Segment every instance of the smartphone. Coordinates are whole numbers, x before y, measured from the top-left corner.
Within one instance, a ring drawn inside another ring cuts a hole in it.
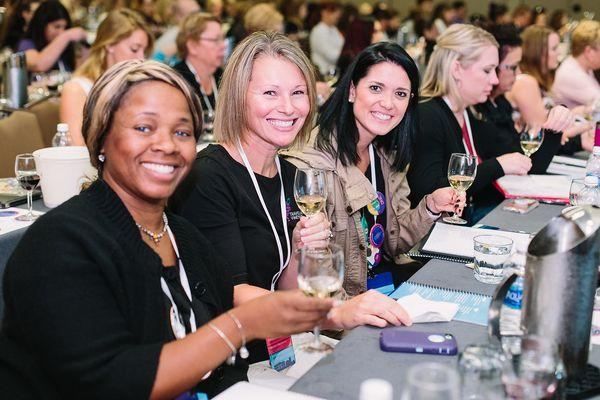
[[[418,353],[424,354],[447,355],[457,355],[457,344],[453,335],[448,333],[441,333],[423,332],[406,330],[406,328],[395,328],[386,328],[381,331],[380,336],[380,346],[381,350],[389,352]]]

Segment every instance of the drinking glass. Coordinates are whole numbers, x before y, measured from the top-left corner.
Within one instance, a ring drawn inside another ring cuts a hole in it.
[[[509,355],[503,371],[502,378],[506,393],[508,398],[522,400],[551,398],[556,392],[561,382],[565,377],[564,366],[557,350],[557,346],[549,340],[543,337],[535,335],[529,335],[522,339],[520,348],[521,352],[517,355]]]
[[[338,73],[337,68],[333,67],[328,69],[324,76],[324,79],[328,86],[332,87],[337,83],[338,79]]]
[[[474,181],[477,169],[477,160],[475,156],[459,153],[453,153],[450,158],[448,169],[448,179],[451,187],[459,194],[466,192],[473,182]],[[461,218],[455,213],[450,217],[444,217],[443,221],[447,223],[456,224],[465,224],[468,222]]]
[[[504,396],[504,390],[502,386],[502,374],[506,359],[501,348],[498,345],[491,344],[474,345],[470,345],[465,348],[459,357],[459,371],[462,381],[462,399],[475,400],[502,399]]]
[[[316,252],[306,248],[300,249],[298,268],[298,287],[308,296],[322,298],[327,298],[331,297],[340,290],[342,285],[344,272],[344,255],[342,247],[332,244],[325,249]],[[330,352],[332,347],[320,341],[320,327],[317,325],[314,329],[314,341],[305,346],[304,350],[308,352]]]
[[[569,202],[571,206],[576,206],[579,193],[585,186],[584,181],[584,179],[580,178],[582,179],[572,179],[570,187],[569,196]]]
[[[317,169],[312,169],[297,169],[295,174],[294,185],[294,197],[297,204],[303,214],[310,218],[312,216],[317,214],[323,210],[326,204],[327,192],[325,171]]]
[[[543,141],[544,137],[544,130],[536,126],[532,126],[525,124],[519,132],[520,145],[525,155],[529,157],[537,151],[540,147]]]
[[[411,367],[407,374],[407,384],[402,396],[402,400],[460,400],[460,381],[459,376],[456,370],[447,365],[433,362],[426,362],[417,364]]]
[[[497,284],[504,278],[504,266],[511,253],[513,242],[510,238],[498,235],[478,235],[473,238],[474,246],[474,262],[475,264],[473,272],[475,278],[482,283]]]
[[[39,175],[37,171],[35,161],[33,155],[29,153],[24,154],[20,154],[16,156],[15,165],[15,175],[21,187],[27,191],[28,210],[27,214],[17,216],[15,219],[21,221],[32,221],[37,219],[37,215],[33,214],[32,209],[32,191],[38,186],[40,179]]]

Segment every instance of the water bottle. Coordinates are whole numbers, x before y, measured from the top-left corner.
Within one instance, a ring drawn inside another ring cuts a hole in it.
[[[524,281],[524,276],[526,260],[527,244],[523,243],[516,243],[516,250],[504,265],[504,270],[517,273],[519,275],[509,288],[501,309],[500,326],[501,334],[507,336],[519,336],[523,334],[521,327],[521,314],[523,293]]]
[[[600,178],[600,119],[596,123],[595,132],[594,145],[592,153],[588,159],[586,167],[586,176],[592,176]]]
[[[69,129],[68,124],[64,123],[59,123],[57,126],[57,131],[52,140],[52,147],[59,147],[70,146],[72,143],[71,137],[69,134]]]
[[[577,206],[586,205],[593,205],[600,206],[600,189],[598,186],[599,177],[591,175],[587,175],[584,180],[585,187],[580,191],[577,197]]]

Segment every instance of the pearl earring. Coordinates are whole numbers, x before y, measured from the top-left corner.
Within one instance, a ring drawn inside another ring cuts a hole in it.
[[[98,161],[99,159],[100,163],[104,163],[106,158],[104,154],[99,154],[98,157]]]

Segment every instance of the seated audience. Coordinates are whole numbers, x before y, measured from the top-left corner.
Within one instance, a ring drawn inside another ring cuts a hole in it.
[[[474,105],[485,101],[499,82],[496,73],[498,62],[498,44],[492,35],[480,28],[471,25],[455,24],[440,36],[425,73],[421,89],[423,100],[419,103],[420,133],[417,137],[414,151],[408,173],[408,180],[411,190],[409,197],[413,206],[417,206],[425,195],[448,185],[447,168],[452,153],[466,153],[477,157],[478,165],[475,179],[467,194],[471,206],[476,206],[478,210],[469,209],[471,223],[503,199],[500,194],[491,184],[505,174],[525,174],[531,169],[531,159],[518,152],[506,153],[497,142],[493,125],[476,119],[469,108]]]
[[[512,18],[511,17],[508,6],[504,4],[496,3],[490,1],[488,11],[488,18],[491,25],[503,25],[511,23]]]
[[[339,3],[328,1],[321,5],[321,21],[311,29],[309,40],[311,52],[311,60],[316,65],[321,76],[329,75],[331,70],[335,70],[337,62],[342,50],[344,42],[344,38],[336,26],[341,16],[341,7]]]
[[[60,116],[60,121],[68,124],[73,145],[84,146],[85,144],[81,131],[84,104],[94,82],[109,68],[118,62],[133,59],[143,59],[147,50],[151,45],[153,39],[144,22],[138,14],[128,9],[119,9],[109,12],[98,28],[96,37],[88,58],[75,72],[72,79],[65,84],[61,93]]]
[[[284,17],[276,8],[273,4],[267,3],[258,3],[249,9],[244,16],[244,28],[247,35],[259,31],[270,31],[282,33],[284,32]]]
[[[444,32],[453,22],[455,16],[453,8],[446,2],[442,2],[437,4],[433,12],[432,18],[437,29],[440,34]]]
[[[1,25],[0,34],[0,49],[7,48],[15,52],[20,41],[24,36],[35,11],[40,4],[40,0],[17,0],[11,6]]]
[[[521,32],[530,25],[531,25],[533,16],[533,12],[530,6],[528,6],[525,4],[519,4],[513,9],[512,18],[512,22],[515,26],[519,32]]]
[[[330,225],[322,212],[309,218],[303,217],[294,200],[293,186],[296,166],[278,156],[278,151],[306,138],[309,134],[316,109],[314,73],[309,61],[298,46],[281,34],[256,32],[239,44],[226,65],[220,87],[214,133],[219,144],[209,146],[200,152],[190,175],[169,203],[209,238],[215,250],[227,260],[232,270],[235,287],[233,304],[237,305],[275,289],[297,288],[297,250],[303,247],[321,248],[327,245],[331,233]],[[369,292],[335,307],[323,328],[348,329],[364,323],[370,323],[381,326],[409,321],[406,313],[396,302],[377,292]],[[267,355],[265,343],[256,343],[253,352],[264,359]]]
[[[349,25],[348,28],[344,33],[344,44],[339,58],[337,63],[340,76],[343,75],[347,68],[362,51],[371,44],[379,42],[384,40],[385,35],[381,28],[381,25],[378,21],[367,18],[356,17]]]
[[[161,36],[156,40],[152,54],[152,59],[163,62],[169,65],[173,65],[180,61],[177,57],[177,50],[176,39],[180,29],[180,25],[187,16],[200,10],[199,3],[195,0],[176,0],[172,2],[172,7],[171,24]]]
[[[40,218],[25,234],[8,262],[3,289],[6,307],[0,338],[0,378],[3,396],[13,399],[20,398],[66,399],[79,398],[130,399],[165,398],[195,398],[203,393],[211,397],[238,381],[246,379],[247,364],[236,356],[237,349],[251,339],[285,335],[310,329],[326,315],[332,304],[331,300],[311,298],[295,292],[280,292],[261,297],[232,309],[233,287],[226,262],[190,223],[164,210],[167,199],[189,170],[196,155],[195,144],[201,130],[200,103],[185,81],[169,68],[156,62],[129,61],[115,65],[102,76],[91,91],[84,113],[83,131],[93,164],[99,171],[99,178],[86,190]]]
[[[571,54],[557,69],[552,87],[552,92],[556,101],[572,108],[579,106],[589,106],[600,99],[600,84],[594,76],[594,70],[600,69],[600,21],[581,21],[573,31],[571,35]]]
[[[322,109],[317,122],[317,126],[308,142],[282,154],[299,168],[307,167],[325,170],[328,196],[326,210],[334,232],[333,238],[345,251],[345,270],[344,289],[349,296],[356,296],[369,289],[398,284],[408,279],[419,266],[407,265],[408,258],[401,256],[426,234],[442,211],[454,211],[463,207],[464,198],[458,199],[454,190],[448,187],[436,190],[424,198],[412,211],[407,196],[410,191],[406,177],[406,171],[412,155],[412,149],[417,132],[416,110],[418,99],[419,72],[412,58],[397,44],[382,42],[369,47],[357,56]]]
[[[519,72],[519,66],[522,56],[522,41],[516,28],[512,25],[498,25],[491,28],[490,31],[499,44],[499,63],[497,68],[498,84],[494,86],[492,92],[485,103],[476,104],[475,109],[482,118],[491,123],[498,129],[499,139],[507,152],[522,152],[518,133],[513,118],[513,107],[503,95],[511,89]],[[545,130],[545,137],[539,149],[531,157],[532,167],[529,173],[538,174],[543,174],[561,145],[561,131],[569,125],[572,119],[572,115],[566,107],[556,106],[549,112],[548,117],[542,126]]]
[[[85,41],[87,36],[86,31],[79,27],[71,28],[71,20],[67,10],[58,0],[49,0],[41,3],[33,15],[24,38],[20,40],[17,50],[25,53],[28,70],[36,72],[44,72],[55,69],[66,71],[74,71],[76,62],[75,55],[74,42]]]
[[[221,66],[223,62],[226,46],[221,28],[220,19],[208,13],[193,13],[184,20],[177,36],[178,55],[182,61],[176,64],[173,68],[177,71],[190,83],[201,100],[204,120],[207,125],[212,124],[218,93],[218,84],[222,73]]]

